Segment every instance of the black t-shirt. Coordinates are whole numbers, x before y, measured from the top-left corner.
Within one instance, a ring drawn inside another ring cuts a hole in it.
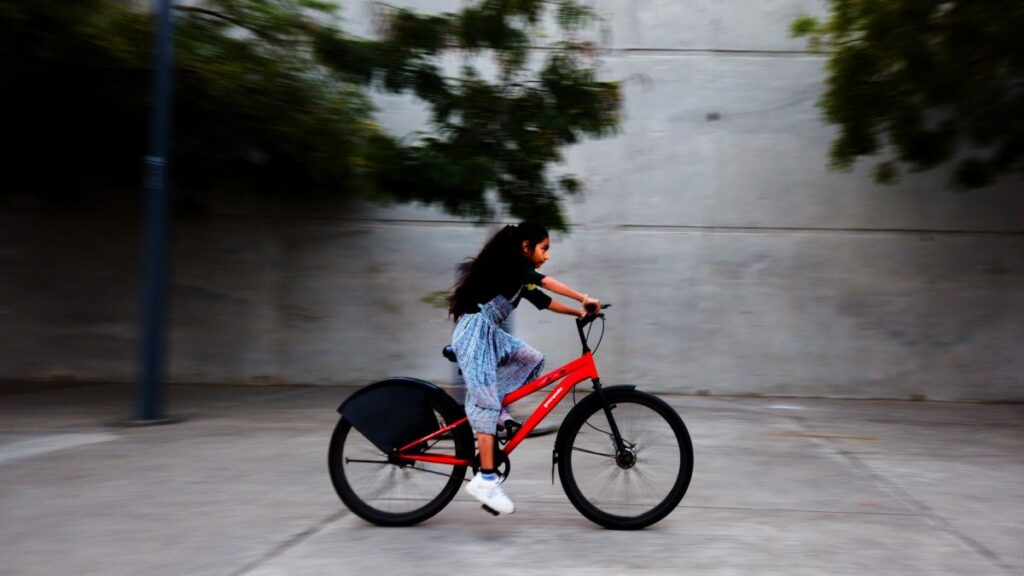
[[[511,283],[506,289],[502,290],[501,294],[512,301],[513,308],[518,306],[519,300],[524,298],[531,302],[534,306],[540,310],[546,309],[551,304],[552,299],[540,289],[541,282],[546,277],[528,265],[523,270],[522,274]]]

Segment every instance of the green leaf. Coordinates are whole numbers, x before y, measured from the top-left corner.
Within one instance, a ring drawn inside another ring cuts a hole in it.
[[[883,162],[876,165],[874,175],[875,182],[885,184],[890,184],[899,180],[899,173],[894,163],[890,161],[891,162]]]
[[[793,37],[800,37],[812,35],[816,35],[821,33],[819,29],[820,24],[816,18],[806,15],[802,15],[791,22],[790,27],[790,35]]]

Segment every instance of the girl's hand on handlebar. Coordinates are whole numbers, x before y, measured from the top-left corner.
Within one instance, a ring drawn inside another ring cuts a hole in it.
[[[587,296],[585,296],[582,303],[581,318],[588,316],[594,316],[600,313],[601,307],[600,299]]]

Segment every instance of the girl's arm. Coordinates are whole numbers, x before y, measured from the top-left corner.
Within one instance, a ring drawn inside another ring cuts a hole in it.
[[[566,297],[574,299],[582,303],[586,295],[575,290],[563,283],[547,275],[540,283],[541,287]]]
[[[540,283],[541,287],[563,296],[577,300],[583,305],[590,303],[600,305],[600,300],[579,292],[550,276],[545,276]],[[549,308],[553,311],[579,316],[586,312],[558,304],[563,310],[555,307],[556,302],[554,300]]]
[[[585,313],[583,309],[571,307],[556,300],[552,300],[548,306],[548,310],[555,312],[574,316],[579,318],[583,317]]]

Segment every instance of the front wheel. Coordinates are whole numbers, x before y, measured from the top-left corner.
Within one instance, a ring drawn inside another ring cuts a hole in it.
[[[654,524],[674,510],[685,494],[692,476],[693,454],[691,441],[683,419],[666,403],[655,396],[634,390],[604,390],[608,413],[597,394],[590,395],[573,410],[562,424],[563,431],[556,444],[561,483],[570,501],[585,517],[602,526],[613,529],[640,529]],[[611,421],[618,430],[623,442],[622,450],[616,447]]]

